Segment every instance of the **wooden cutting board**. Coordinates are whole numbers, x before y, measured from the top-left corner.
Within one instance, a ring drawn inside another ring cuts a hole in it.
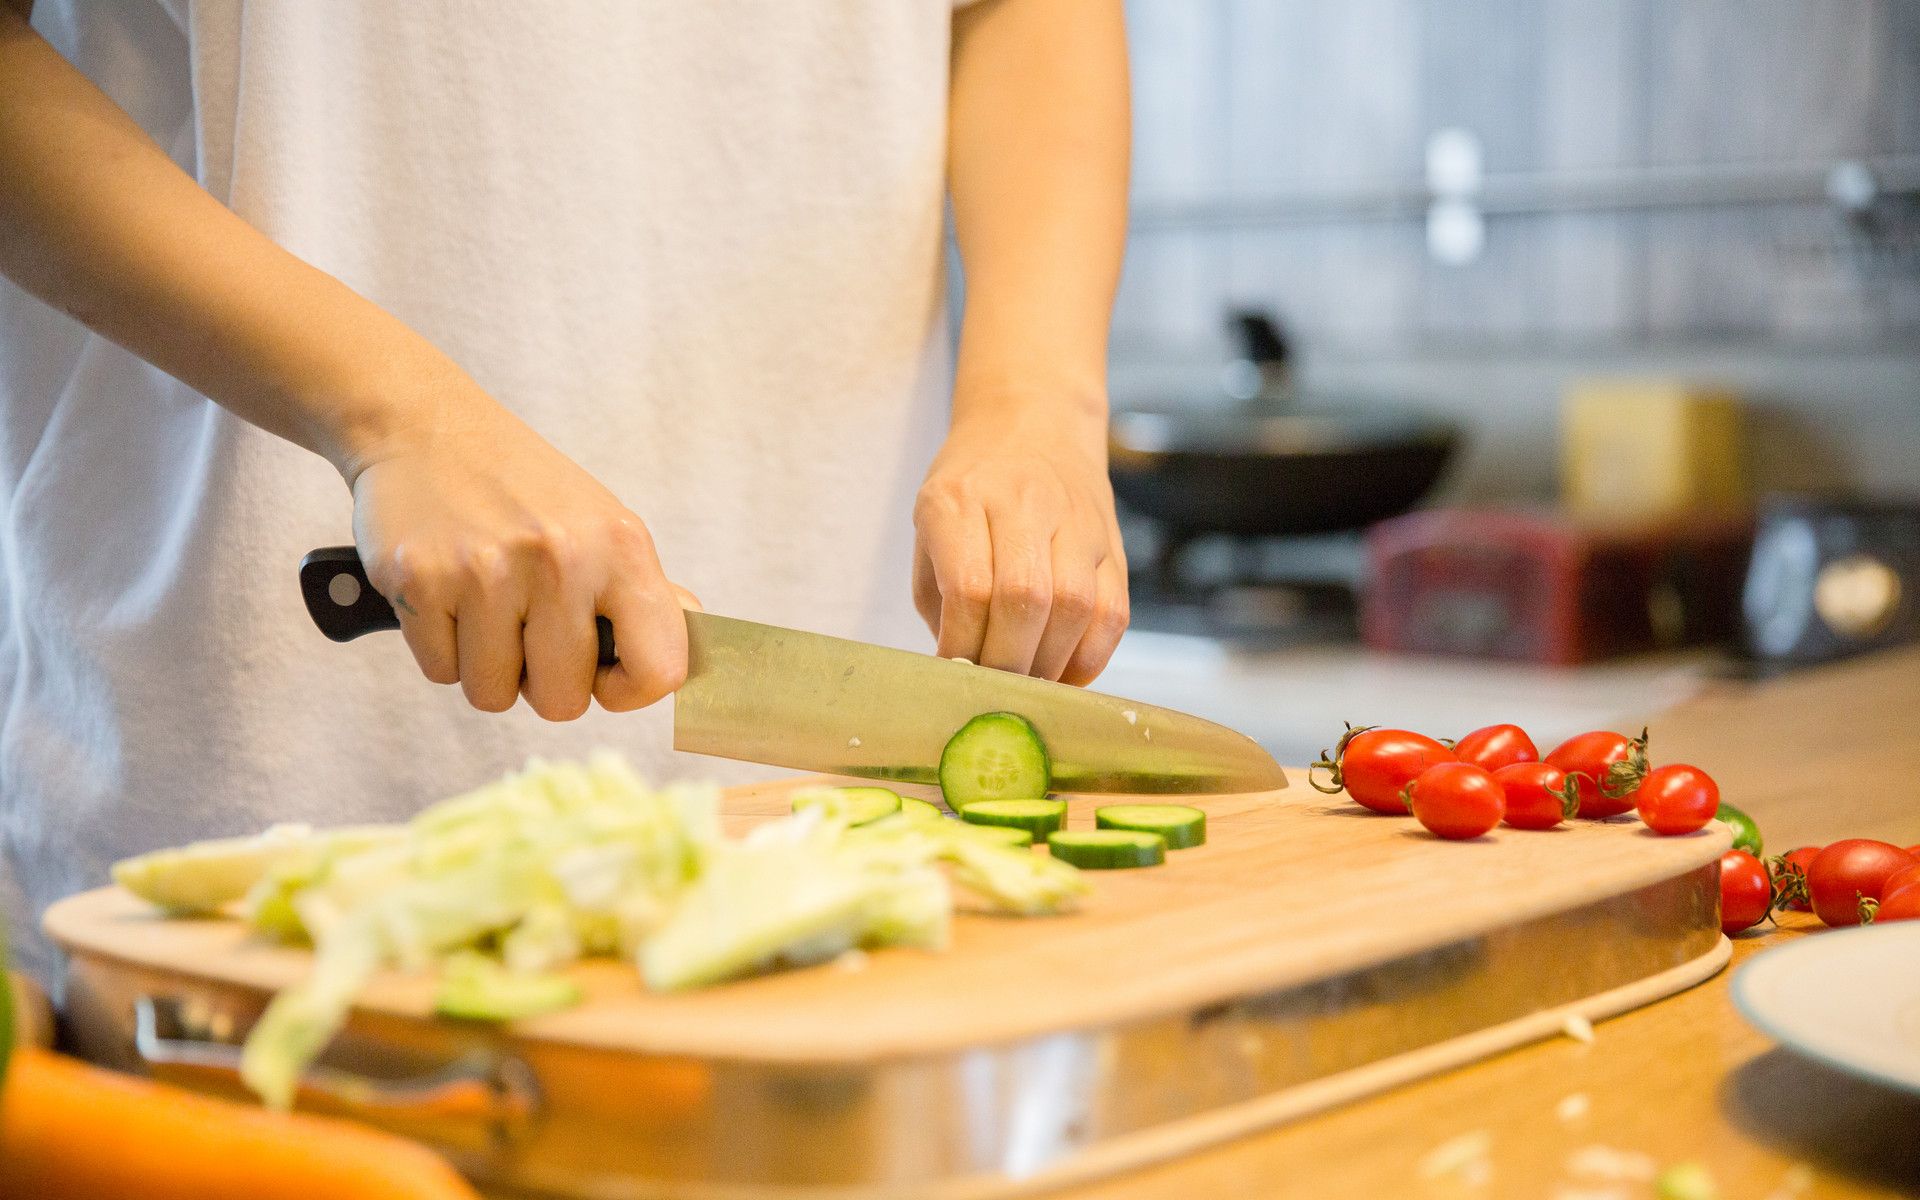
[[[648,995],[628,964],[596,961],[574,969],[590,998],[579,1008],[513,1026],[516,1044],[622,1052],[694,1062],[840,1071],[841,1077],[1019,1049],[1066,1032],[1164,1025],[1201,1038],[1210,1016],[1244,1003],[1248,1030],[1271,1029],[1306,996],[1343,1011],[1337,1050],[1374,1033],[1399,1066],[1378,1065],[1373,1087],[1550,1032],[1561,1008],[1603,1015],[1694,983],[1725,961],[1710,870],[1731,839],[1719,824],[1688,837],[1658,838],[1630,817],[1528,833],[1504,828],[1470,843],[1440,842],[1407,818],[1383,817],[1301,786],[1265,795],[1191,798],[1208,813],[1209,841],[1150,869],[1088,873],[1094,888],[1080,912],[1046,919],[962,913],[948,951],[881,950],[852,969],[842,963],[778,973],[678,995]],[[309,954],[253,940],[235,919],[166,920],[117,888],[73,896],[47,912],[47,931],[85,961],[128,964],[152,979],[185,979],[256,991],[282,988],[303,977]],[[1294,1029],[1288,1063],[1325,1060],[1331,1067],[1299,1066],[1296,1078],[1262,1067],[1224,1109],[1195,1103],[1183,1137],[1103,1107],[1117,1137],[1159,1136],[1152,1149],[1109,1144],[1079,1126],[1055,1136],[1061,1153],[1024,1164],[1027,1180],[1068,1163],[1139,1161],[1304,1109],[1294,1083],[1312,1082],[1324,1104],[1355,1093],[1353,1059]],[[357,1020],[428,1019],[431,984],[392,973],[367,988]],[[787,810],[787,794],[812,778],[730,790],[723,807],[734,833]],[[1424,971],[1438,981],[1402,1010],[1382,996],[1371,1015],[1363,1011],[1383,979],[1422,980]],[[1632,961],[1602,987],[1546,995],[1542,982]],[[1010,1172],[1004,1152],[926,1167],[927,1176],[977,1177],[981,1161]],[[1098,798],[1071,799],[1069,828],[1091,828]],[[904,1151],[876,1157],[896,1182],[905,1180]],[[1551,930],[1535,945],[1500,942],[1511,930]],[[1166,1041],[1172,1081],[1187,1049]],[[1339,987],[1354,978],[1358,1001]],[[1345,1083],[1310,1076],[1344,1072]]]
[[[962,914],[946,953],[899,950],[871,954],[859,972],[830,966],[785,972],[678,995],[648,995],[627,965],[605,961],[578,968],[591,1002],[521,1026],[526,1034],[592,1046],[729,1058],[856,1061],[933,1052],[1148,1016],[1328,977],[1673,878],[1717,859],[1730,842],[1718,825],[1689,837],[1656,837],[1635,821],[1581,822],[1543,833],[1506,829],[1471,843],[1442,843],[1409,820],[1373,815],[1345,800],[1300,788],[1263,795],[1195,799],[1210,821],[1207,845],[1172,853],[1162,868],[1089,873],[1095,890],[1078,913],[1042,919]],[[59,903],[45,918],[50,935],[72,948],[248,986],[277,989],[302,978],[308,954],[254,940],[236,920],[163,920],[138,899],[110,887]],[[786,811],[790,782],[733,790],[725,804],[734,831]],[[362,1007],[403,1015],[426,1015],[431,987],[393,974],[367,989]],[[1091,828],[1096,799],[1071,800],[1069,828]]]

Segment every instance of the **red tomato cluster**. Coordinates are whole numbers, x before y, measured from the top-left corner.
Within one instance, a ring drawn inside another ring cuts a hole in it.
[[[1617,815],[1638,807],[1647,825],[1662,834],[1691,833],[1712,819],[1719,805],[1718,789],[1704,771],[1683,765],[1649,768],[1646,733],[1636,738],[1604,730],[1575,735],[1542,757],[1531,737],[1518,725],[1502,724],[1478,729],[1450,744],[1412,731],[1349,726],[1339,743],[1314,766],[1327,772],[1327,783],[1310,773],[1312,786],[1329,794],[1342,790],[1366,808],[1389,814],[1412,813],[1428,830],[1445,839],[1469,839],[1486,833],[1503,821],[1514,829],[1547,830],[1575,816],[1597,819]]]
[[[1856,838],[1842,840],[1823,847],[1801,847],[1768,861],[1777,906],[1804,911],[1813,911],[1829,927],[1920,918],[1920,845],[1902,848],[1883,841]]]
[[[1576,734],[1543,756],[1522,727],[1505,723],[1476,730],[1451,743],[1411,731],[1349,726],[1332,751],[1324,752],[1308,776],[1313,787],[1328,794],[1343,791],[1369,810],[1412,816],[1440,839],[1465,840],[1480,837],[1501,823],[1522,830],[1548,830],[1571,818],[1602,819],[1635,810],[1648,828],[1661,836],[1690,834],[1703,828],[1722,808],[1718,784],[1705,772],[1689,764],[1649,764],[1646,732],[1635,738],[1606,730]],[[1920,918],[1920,845],[1904,848],[1868,839],[1849,839],[1824,847],[1802,847],[1764,862],[1742,848],[1728,851],[1720,861],[1722,928],[1729,935],[1757,925],[1781,908],[1815,912],[1828,926]]]

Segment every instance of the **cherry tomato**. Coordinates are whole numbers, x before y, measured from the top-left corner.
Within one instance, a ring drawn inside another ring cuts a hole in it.
[[[1895,893],[1908,887],[1920,885],[1920,855],[1916,855],[1916,865],[1899,868],[1887,877],[1882,886],[1881,895],[1883,899],[1889,898]]]
[[[1454,761],[1454,755],[1445,745],[1434,739],[1411,731],[1349,726],[1330,755],[1326,751],[1309,772],[1309,784],[1323,793],[1334,794],[1344,789],[1350,797],[1367,809],[1402,816],[1409,810],[1402,795],[1407,785],[1432,765]],[[1313,774],[1321,769],[1329,772],[1329,783],[1324,785]]]
[[[1806,870],[1824,847],[1808,846],[1795,849],[1767,861],[1774,879],[1776,906],[1796,911],[1807,912],[1812,910],[1806,877]]]
[[[1920,858],[1920,844],[1916,844],[1905,848],[1907,852],[1916,856],[1916,858]]]
[[[1859,924],[1859,901],[1863,898],[1879,901],[1886,879],[1901,869],[1920,861],[1899,847],[1872,839],[1847,839],[1831,844],[1821,851],[1807,870],[1808,887],[1814,910],[1823,922],[1830,926],[1847,926]]]
[[[1662,835],[1674,835],[1692,833],[1704,827],[1715,816],[1720,804],[1720,794],[1716,783],[1704,772],[1688,764],[1662,765],[1649,772],[1635,794],[1635,804],[1641,818],[1649,828]]]
[[[1771,909],[1772,885],[1766,869],[1757,858],[1743,850],[1733,849],[1724,853],[1720,861],[1721,926],[1724,933],[1730,936],[1758,924],[1767,917]]]
[[[1553,828],[1577,813],[1578,803],[1577,788],[1561,770],[1545,762],[1517,762],[1493,771],[1494,778],[1502,785],[1506,802],[1504,820],[1507,825],[1520,829],[1537,830]]]
[[[1441,838],[1455,840],[1474,838],[1486,833],[1501,821],[1505,810],[1505,795],[1501,784],[1488,772],[1472,764],[1453,762],[1430,767],[1407,787],[1406,795],[1413,813],[1423,826]]]
[[[1872,917],[1873,923],[1920,919],[1920,884],[1913,884],[1888,892],[1877,905]]]
[[[1544,759],[1579,781],[1579,817],[1602,818],[1626,812],[1634,807],[1634,795],[1648,770],[1646,733],[1636,739],[1608,731],[1595,731],[1577,735],[1554,749]]]
[[[1479,729],[1465,735],[1454,744],[1453,753],[1458,760],[1478,766],[1489,772],[1497,773],[1501,768],[1511,765],[1539,761],[1539,752],[1530,737],[1518,725],[1500,724]]]

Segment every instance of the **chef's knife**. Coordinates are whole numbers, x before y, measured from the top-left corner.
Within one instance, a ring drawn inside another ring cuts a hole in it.
[[[968,719],[988,711],[1022,714],[1040,733],[1052,758],[1053,784],[1061,791],[1176,794],[1244,793],[1285,788],[1285,773],[1257,743],[1227,728],[1178,711],[956,661],[699,612],[688,612],[689,673],[675,700],[675,749],[792,768],[886,780],[936,784],[939,758],[947,741]],[[301,586],[308,611],[323,634],[338,642],[399,625],[392,607],[368,582],[356,550],[351,546],[315,549],[300,564]],[[611,624],[598,617],[601,664],[616,662]]]

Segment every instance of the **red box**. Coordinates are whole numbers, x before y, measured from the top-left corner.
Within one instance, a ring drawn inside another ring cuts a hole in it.
[[[1367,533],[1368,577],[1362,590],[1361,627],[1366,644],[1382,650],[1459,655],[1569,665],[1642,651],[1723,641],[1737,632],[1740,594],[1754,529],[1751,514],[1706,514],[1610,528],[1553,512],[1453,509],[1417,512],[1380,523]]]

